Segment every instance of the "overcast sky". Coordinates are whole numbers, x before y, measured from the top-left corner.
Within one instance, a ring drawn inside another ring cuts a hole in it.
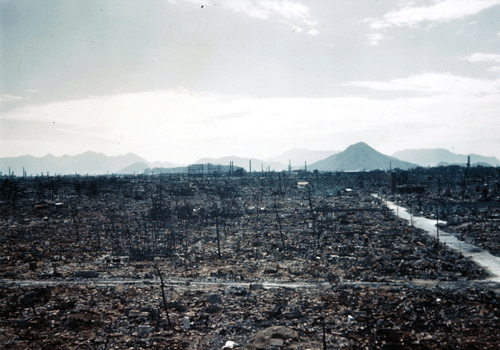
[[[475,153],[500,158],[500,0],[351,1],[283,0],[41,1],[0,1],[0,156],[77,154],[90,150],[110,155],[133,152],[151,161],[159,160],[186,164],[202,157],[238,156],[264,158],[278,155],[292,148],[306,148],[314,150],[342,150],[351,144],[362,141],[387,155],[407,148],[444,148],[456,153]]]

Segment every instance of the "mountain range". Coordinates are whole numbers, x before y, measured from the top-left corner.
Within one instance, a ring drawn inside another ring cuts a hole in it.
[[[444,149],[407,149],[396,152],[392,156],[405,161],[417,164],[424,167],[431,166],[436,166],[440,163],[458,164],[466,164],[468,155],[456,154]],[[470,160],[471,164],[478,163],[486,163],[492,166],[496,166],[500,165],[500,161],[495,157],[487,157],[475,154],[470,154]]]
[[[89,151],[78,155],[66,155],[59,157],[54,156],[50,154],[43,157],[24,156],[16,157],[0,158],[0,171],[4,174],[8,174],[9,169],[17,176],[23,176],[23,167],[28,175],[36,175],[49,172],[50,175],[59,174],[87,174],[92,175],[96,174],[117,173],[124,168],[136,163],[146,163],[148,167],[155,166],[172,167],[176,165],[168,162],[163,163],[157,162],[151,163],[136,154],[128,153],[124,155],[114,156],[107,156],[101,153]]]
[[[333,171],[355,171],[396,168],[405,169],[421,166],[432,166],[450,164],[466,164],[467,156],[453,153],[443,149],[429,149],[407,150],[397,152],[392,156],[385,155],[372,148],[365,143],[361,142],[350,146],[342,152],[334,151],[313,151],[305,149],[293,149],[278,156],[264,160],[232,156],[220,158],[207,158],[199,159],[196,164],[210,163],[214,164],[229,165],[231,160],[235,166],[241,167],[248,171],[250,159],[252,167],[252,172],[270,169],[276,171],[288,170],[289,159],[294,169],[303,169],[306,161],[308,170]],[[127,174],[178,172],[186,172],[188,167],[168,162],[150,162],[139,156],[132,153],[116,156],[107,156],[101,153],[89,151],[82,154],[72,156],[68,155],[57,157],[50,154],[43,157],[34,157],[29,155],[17,157],[0,158],[0,170],[5,176],[9,170],[17,176],[22,176],[23,166],[27,175],[51,174],[104,174],[108,173]],[[471,164],[476,164],[498,166],[500,162],[497,158],[471,154]]]
[[[385,170],[389,170],[390,167],[394,168],[407,169],[416,167],[418,165],[403,161],[396,158],[385,155],[372,148],[363,142],[360,142],[350,146],[342,152],[330,156],[323,160],[314,163],[308,166],[308,170],[331,171],[367,171],[379,169]]]

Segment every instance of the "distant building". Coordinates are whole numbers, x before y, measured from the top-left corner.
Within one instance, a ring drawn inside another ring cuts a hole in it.
[[[203,175],[204,173],[204,165],[202,164],[191,164],[193,165],[188,165],[188,175],[192,175],[194,176],[199,175]]]
[[[218,173],[222,173],[222,165],[218,164],[212,164],[208,163],[207,166],[207,173],[210,174]]]
[[[235,168],[233,167],[235,166],[215,164],[207,163],[205,164],[196,164],[188,165],[188,175],[193,176],[200,176],[217,174],[228,173],[232,171],[230,170]]]

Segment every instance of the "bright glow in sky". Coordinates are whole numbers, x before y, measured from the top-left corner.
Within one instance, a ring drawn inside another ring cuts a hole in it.
[[[387,155],[406,148],[444,148],[456,153],[472,153],[500,157],[500,0],[352,1],[225,0],[115,1],[0,1],[0,156],[77,154],[90,150],[110,155],[133,152],[147,159],[187,164],[204,157],[241,156],[265,159],[295,148],[322,150],[341,150],[354,143],[362,141]]]

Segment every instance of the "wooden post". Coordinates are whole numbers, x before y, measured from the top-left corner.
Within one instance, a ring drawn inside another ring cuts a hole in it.
[[[220,242],[220,238],[218,224],[218,203],[215,203],[215,207],[216,221],[216,229],[217,237],[218,253],[218,257],[219,261],[221,259]]]
[[[439,224],[438,219],[439,221],[438,216],[439,212],[438,209],[438,205],[436,205],[436,219],[437,235],[437,243],[439,246]]]

